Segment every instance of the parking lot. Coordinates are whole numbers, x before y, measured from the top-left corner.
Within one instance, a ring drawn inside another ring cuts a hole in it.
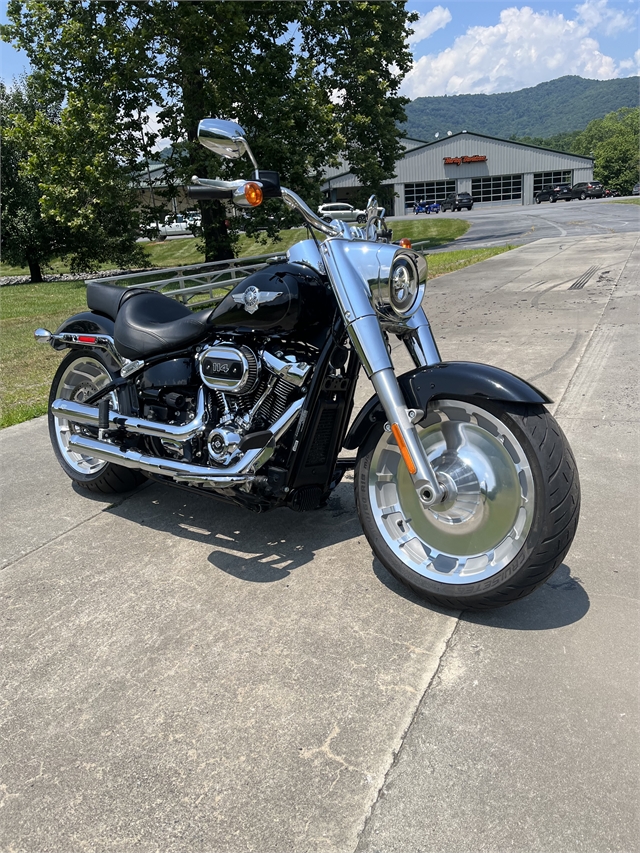
[[[509,608],[480,616],[436,611],[399,586],[373,558],[355,514],[351,480],[344,480],[324,510],[298,515],[286,510],[258,516],[153,483],[114,503],[75,492],[53,459],[43,417],[0,433],[4,533],[0,578],[3,682],[0,849],[18,851],[357,851],[361,853],[629,851],[637,850],[640,739],[637,696],[638,559],[640,457],[637,367],[640,353],[638,207],[596,201],[454,214],[473,223],[459,247],[521,241],[521,248],[431,282],[424,303],[444,358],[495,363],[535,383],[555,400],[553,410],[574,448],[583,486],[583,512],[576,540],[564,564],[538,592]],[[398,369],[408,369],[407,356],[394,349]],[[359,402],[371,393],[362,381]]]
[[[542,203],[538,205],[502,205],[474,207],[471,211],[449,212],[436,214],[445,217],[454,217],[468,221],[471,226],[468,232],[455,243],[456,248],[474,248],[488,246],[501,246],[506,244],[523,245],[547,238],[592,236],[621,233],[637,233],[640,229],[640,206],[617,202],[606,199],[592,199],[583,201],[575,199],[570,202]],[[413,213],[398,219],[416,218]]]

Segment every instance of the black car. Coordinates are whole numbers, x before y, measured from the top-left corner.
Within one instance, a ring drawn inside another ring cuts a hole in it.
[[[441,204],[442,213],[448,209],[454,211],[458,211],[464,208],[471,210],[474,203],[471,195],[468,192],[454,193],[449,194]]]
[[[572,201],[572,189],[569,184],[561,183],[560,184],[546,185],[534,196],[537,205],[543,201],[549,201],[554,204],[559,199],[567,201]]]
[[[573,198],[578,198],[582,200],[589,198],[602,198],[605,192],[603,185],[598,181],[593,181],[589,182],[583,182],[573,185],[571,192]]]

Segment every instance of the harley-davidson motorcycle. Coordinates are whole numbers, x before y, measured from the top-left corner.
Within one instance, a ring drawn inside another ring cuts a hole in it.
[[[208,494],[258,512],[280,507],[306,512],[323,506],[347,470],[354,469],[355,498],[362,527],[376,557],[394,575],[428,601],[452,609],[497,607],[529,594],[554,572],[571,546],[579,515],[579,484],[575,462],[562,431],[544,406],[551,400],[529,383],[503,370],[474,362],[442,362],[424,308],[427,260],[402,239],[396,245],[373,196],[362,228],[322,220],[293,192],[280,185],[278,173],[259,169],[239,124],[207,118],[199,124],[199,142],[223,158],[249,156],[255,169],[251,181],[193,179],[191,199],[226,199],[241,208],[255,207],[265,198],[280,198],[304,217],[310,236],[288,250],[286,261],[276,261],[242,279],[216,306],[198,311],[155,291],[96,283],[87,284],[88,311],[70,318],[54,333],[39,328],[34,335],[59,350],[69,349],[52,382],[48,422],[54,451],[66,474],[82,488],[105,493],[129,491],[148,477]],[[389,335],[403,340],[416,368],[397,377],[390,356]],[[357,377],[362,366],[375,392],[350,425]],[[341,448],[353,454],[341,459]]]

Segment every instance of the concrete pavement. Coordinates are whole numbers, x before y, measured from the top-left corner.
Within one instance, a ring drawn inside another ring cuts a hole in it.
[[[508,609],[480,617],[441,613],[420,603],[375,563],[357,522],[350,481],[340,485],[326,510],[302,516],[283,510],[261,517],[153,484],[111,505],[75,493],[49,451],[44,418],[0,433],[3,484],[2,659],[3,708],[0,780],[0,848],[8,850],[325,851],[630,851],[636,849],[638,812],[637,614],[638,450],[638,235],[620,235],[541,241],[430,283],[425,304],[444,357],[493,362],[532,380],[549,393],[578,458],[585,504],[578,535],[565,564],[539,592]],[[393,349],[398,368],[409,366],[402,350]],[[371,393],[361,382],[359,400]]]

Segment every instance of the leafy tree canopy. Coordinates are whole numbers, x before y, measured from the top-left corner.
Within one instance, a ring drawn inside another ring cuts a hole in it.
[[[300,0],[293,2],[201,2],[197,0],[158,0],[154,3],[95,0],[9,0],[7,23],[0,34],[27,52],[39,84],[72,106],[74,96],[109,115],[117,138],[110,140],[121,164],[132,166],[141,154],[149,158],[158,134],[171,140],[171,153],[167,161],[178,184],[187,184],[194,173],[204,177],[245,177],[248,171],[247,161],[222,162],[197,145],[197,121],[211,115],[242,123],[260,165],[279,170],[284,184],[301,193],[310,204],[317,202],[319,178],[324,167],[344,157],[364,184],[374,189],[390,176],[401,150],[398,123],[403,120],[406,100],[397,93],[412,60],[405,40],[415,15],[406,12],[405,1],[367,2]],[[233,246],[220,202],[203,203],[204,248],[208,260],[231,256]],[[149,111],[158,108],[159,131],[150,131]]]

